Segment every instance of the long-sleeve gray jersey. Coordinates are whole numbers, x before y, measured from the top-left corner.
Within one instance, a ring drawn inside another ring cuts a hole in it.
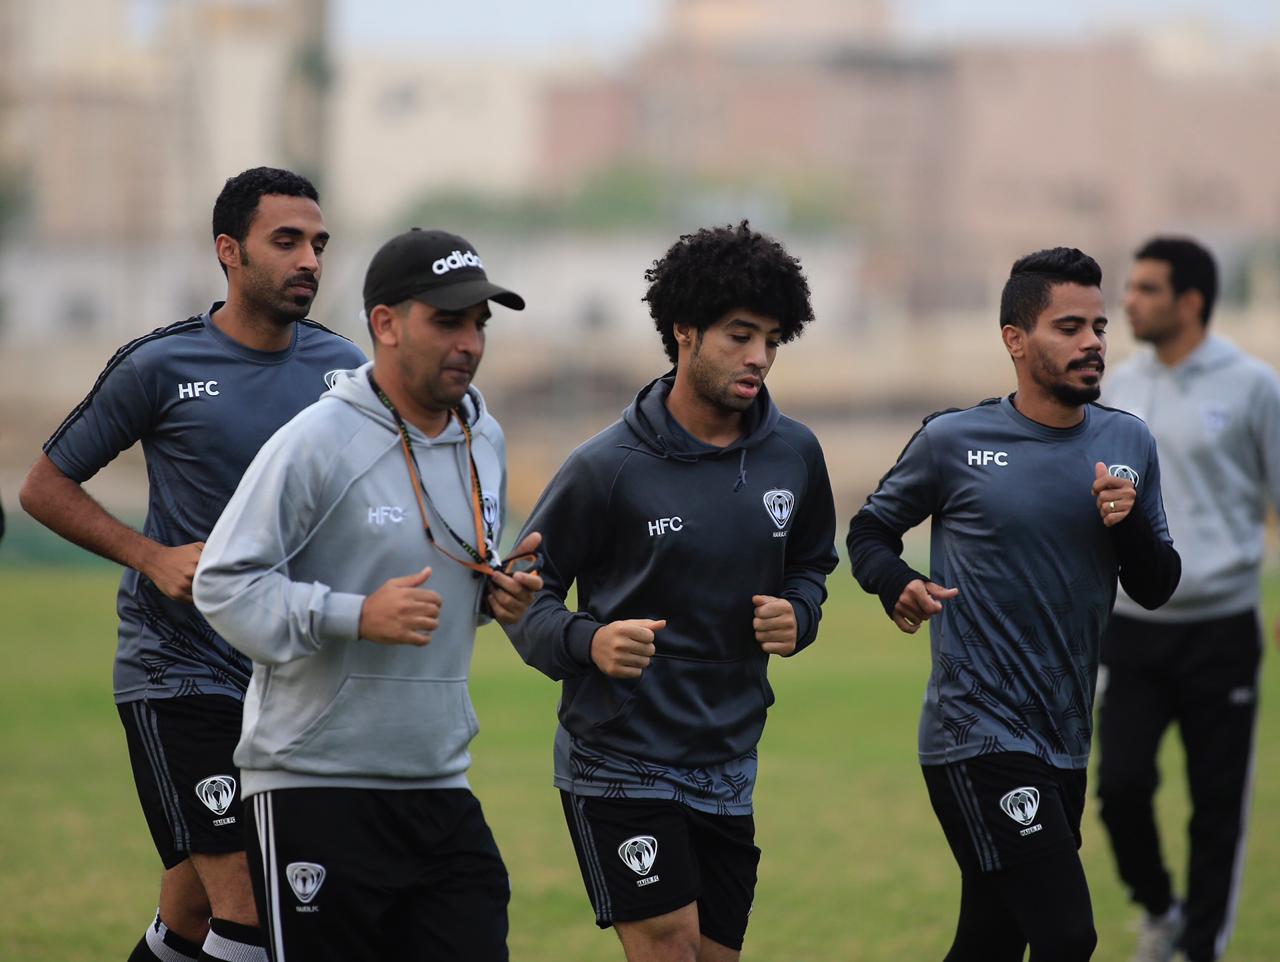
[[[1087,766],[1099,644],[1115,597],[1117,575],[1154,583],[1140,593],[1148,603],[1161,604],[1177,581],[1177,562],[1164,519],[1155,442],[1140,418],[1096,405],[1086,405],[1080,425],[1059,430],[1029,420],[1006,397],[927,419],[852,524],[849,545],[855,575],[864,587],[879,594],[888,610],[912,573],[887,545],[907,530],[932,516],[930,580],[960,590],[930,622],[933,665],[920,721],[919,756],[922,764],[943,764],[994,752],[1031,752],[1059,769]],[[1138,502],[1129,518],[1110,529],[1103,525],[1091,490],[1097,461],[1137,483]],[[868,526],[889,533],[885,539],[867,536]]]
[[[1210,619],[1252,610],[1258,606],[1260,569],[1264,556],[1264,523],[1267,504],[1280,505],[1280,379],[1271,368],[1222,339],[1212,335],[1178,365],[1168,368],[1147,351],[1107,375],[1106,402],[1145,419],[1162,452],[1163,487],[1170,531],[1179,544],[1184,563],[1184,575],[1173,598],[1157,612],[1147,612],[1122,592],[1115,603],[1118,613],[1147,620],[1173,622]]]
[[[205,540],[258,450],[278,428],[325,392],[332,372],[361,366],[365,357],[352,342],[309,320],[297,322],[291,346],[279,352],[263,352],[241,345],[220,331],[209,318],[222,304],[216,302],[208,313],[158,329],[119,348],[83,401],[75,408],[44,446],[45,453],[64,475],[82,484],[119,454],[141,440],[149,479],[149,503],[143,534],[162,545],[175,546]],[[192,604],[170,600],[137,571],[125,569],[118,592],[119,638],[114,673],[116,702],[212,693],[242,699],[250,674],[250,662],[218,636]]]

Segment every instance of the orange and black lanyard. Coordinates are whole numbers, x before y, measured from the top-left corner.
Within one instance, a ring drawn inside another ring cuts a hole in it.
[[[368,377],[370,385],[381,402],[393,416],[397,426],[407,467],[413,484],[424,531],[429,542],[446,557],[476,572],[491,577],[498,569],[488,562],[493,556],[490,550],[483,521],[482,493],[477,469],[472,452],[472,436],[470,427],[456,407],[450,413],[458,422],[464,435],[470,471],[472,510],[475,526],[476,548],[453,530],[437,509],[436,514],[450,535],[464,549],[470,560],[458,557],[447,550],[434,538],[428,519],[427,504],[434,506],[426,489],[412,449],[412,445],[407,426],[388,396],[381,390],[370,370]]]

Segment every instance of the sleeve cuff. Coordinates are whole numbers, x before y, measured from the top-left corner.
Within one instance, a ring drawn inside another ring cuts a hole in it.
[[[816,638],[816,624],[809,605],[798,596],[788,596],[784,594],[784,598],[791,603],[796,622],[796,633],[797,641],[796,648],[785,657],[792,657],[807,648]]]
[[[589,618],[583,617],[573,618],[565,630],[565,646],[569,659],[576,664],[584,668],[590,668],[595,665],[591,657],[591,644],[595,633],[602,625]]]
[[[1126,518],[1111,528],[1112,536],[1117,542],[1125,547],[1136,547],[1152,542],[1154,538],[1154,532],[1141,502],[1135,502]]]
[[[316,633],[321,645],[336,642],[350,642],[358,639],[360,619],[365,596],[357,594],[330,592],[325,599],[323,613]]]
[[[914,570],[904,563],[900,572],[890,583],[889,587],[879,595],[882,605],[887,615],[891,618],[898,600],[908,584],[915,580],[920,580],[927,584],[930,580],[928,576]]]

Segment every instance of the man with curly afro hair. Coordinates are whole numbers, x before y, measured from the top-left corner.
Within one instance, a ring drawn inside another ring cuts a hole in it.
[[[764,385],[780,344],[793,340],[813,316],[801,264],[777,242],[743,223],[684,235],[646,272],[648,305],[674,369],[645,387],[619,421],[575,450],[546,489],[525,528],[544,532],[544,585],[522,622],[506,629],[525,661],[564,684],[555,745],[555,781],[598,926],[615,927],[628,959],[721,962],[738,959],[753,898],[760,851],[755,845],[752,800],[759,740],[773,695],[766,676],[770,657],[794,655],[816,638],[827,575],[835,568],[834,505],[824,457],[812,431],[778,412]],[[576,581],[577,608],[568,611],[564,598]]]

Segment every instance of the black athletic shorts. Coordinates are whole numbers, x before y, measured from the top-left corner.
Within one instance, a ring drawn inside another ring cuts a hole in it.
[[[239,773],[232,759],[241,731],[242,703],[224,695],[195,695],[124,703],[117,706],[125,731],[136,788],[153,841],[166,869],[175,867],[192,853],[219,854],[244,850]]]
[[[932,805],[962,873],[993,872],[1063,851],[1079,849],[1081,841],[1080,828],[1086,793],[1086,770],[1056,768],[1028,753],[1009,752],[984,755],[956,763],[922,766]]]
[[[601,929],[618,922],[635,921],[661,916],[696,901],[701,934],[734,950],[741,949],[754,896],[760,852],[754,843],[754,817],[708,814],[669,800],[603,798],[572,795],[562,791],[562,804],[586,888]]]
[[[250,870],[261,926],[272,957],[277,962],[435,962],[439,960],[507,962],[509,877],[477,799],[468,789],[406,789],[298,788],[253,794],[245,807]]]

